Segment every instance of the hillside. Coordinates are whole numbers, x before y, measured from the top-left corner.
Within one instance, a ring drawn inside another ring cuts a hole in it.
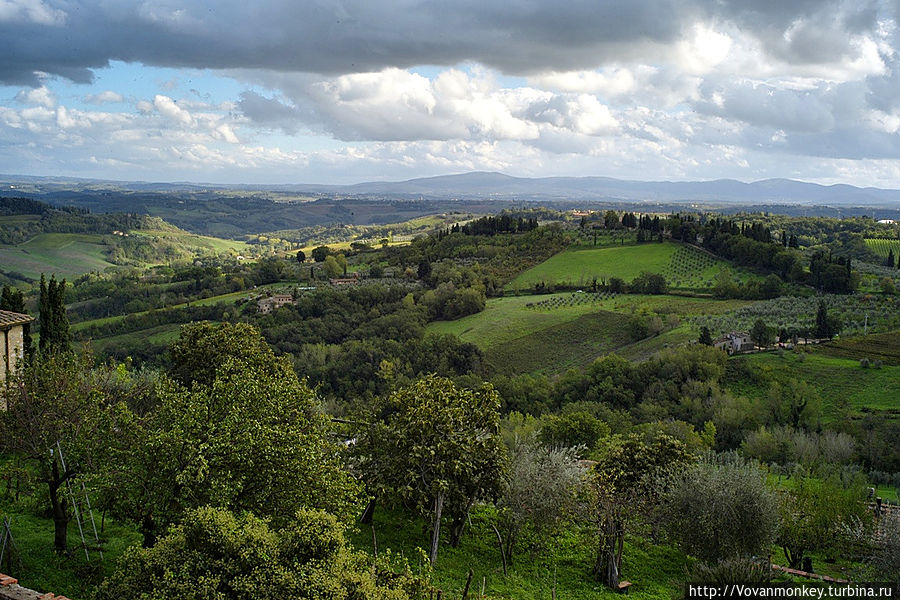
[[[80,208],[68,207],[59,208],[43,203],[25,199],[0,198],[0,276],[9,281],[25,282],[38,279],[41,273],[55,273],[62,277],[72,278],[83,273],[121,266],[147,266],[188,260],[209,254],[250,255],[254,252],[247,243],[191,234],[155,217],[130,213],[94,214]]]

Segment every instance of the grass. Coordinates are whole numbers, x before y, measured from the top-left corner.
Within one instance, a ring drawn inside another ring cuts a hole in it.
[[[626,316],[644,312],[650,312],[679,319],[696,314],[717,314],[747,305],[744,301],[668,296],[621,295],[594,302],[575,304],[560,303],[551,309],[534,308],[539,303],[587,298],[582,295],[566,293],[535,296],[513,296],[488,300],[485,311],[453,321],[428,324],[428,332],[458,335],[462,340],[478,345],[485,353],[487,362],[501,373],[523,372],[560,373],[571,367],[585,366],[603,354],[614,351],[632,359],[644,358],[665,346],[684,343],[697,338],[697,332],[690,326],[680,325],[662,335],[636,342],[629,337]]]
[[[106,519],[104,531],[100,534],[105,559],[99,561],[99,553],[91,550],[89,562],[85,557],[74,519],[69,526],[69,540],[70,556],[58,556],[53,549],[53,521],[45,517],[35,515],[31,510],[18,504],[6,501],[0,504],[0,517],[11,518],[10,527],[18,552],[13,555],[11,569],[3,571],[16,577],[21,585],[42,592],[51,592],[77,600],[87,600],[100,580],[111,573],[119,556],[130,546],[140,543],[140,536],[132,527]],[[98,530],[101,526],[99,513],[94,512]]]
[[[714,284],[715,277],[722,269],[731,268],[728,262],[711,256],[701,250],[689,245],[671,242],[633,245],[605,246],[575,245],[517,276],[506,287],[508,291],[531,289],[538,284],[574,287],[589,287],[594,280],[603,281],[615,276],[629,282],[644,272],[663,274],[671,289],[698,292],[708,291]],[[740,280],[758,276],[732,269],[734,277]]]
[[[593,278],[602,279],[618,277],[630,282],[643,271],[663,273],[678,245],[670,243],[651,243],[640,245],[596,248],[588,247],[575,247],[562,252],[522,273],[507,285],[507,290],[532,288],[540,282],[581,286],[589,286]]]
[[[800,360],[795,352],[786,352],[783,356],[773,353],[761,353],[733,358],[735,365],[749,367],[754,375],[749,377],[739,371],[732,371],[740,374],[737,380],[731,377],[728,386],[732,391],[754,399],[762,399],[768,390],[768,380],[784,384],[791,380],[804,381],[817,391],[822,400],[824,421],[830,422],[843,417],[845,409],[852,415],[860,415],[866,412],[881,412],[900,417],[900,366],[885,366],[879,369],[863,369],[857,360],[830,356],[822,352],[807,353],[805,359]]]
[[[460,598],[470,568],[473,574],[469,597],[478,597],[483,581],[487,597],[521,600],[549,600],[554,586],[557,598],[572,600],[620,597],[606,588],[590,575],[595,558],[595,544],[591,529],[572,526],[543,541],[542,547],[521,545],[506,576],[503,572],[494,534],[490,527],[492,508],[476,507],[472,514],[471,524],[456,549],[442,542],[434,574],[434,582],[446,598]],[[687,561],[685,556],[671,547],[653,545],[646,540],[628,536],[623,554],[622,579],[632,581],[631,596],[640,599],[656,598],[669,600],[679,588]],[[411,519],[399,511],[379,509],[376,513],[374,528],[379,554],[389,549],[406,557],[415,571],[419,563],[419,547],[427,547],[429,540],[420,521]],[[371,553],[373,549],[373,531],[367,527],[351,531],[350,537],[355,546]]]
[[[218,253],[245,255],[253,253],[253,247],[245,242],[195,234],[176,230],[134,230],[130,234],[131,236],[157,238],[178,243],[198,250],[200,254]]]
[[[71,277],[92,271],[102,271],[114,265],[106,260],[106,248],[102,242],[103,236],[92,234],[46,233],[40,234],[21,244],[14,246],[0,246],[0,263],[5,271],[18,272],[37,280],[42,273],[56,273],[58,277]]]
[[[858,360],[865,358],[871,361],[880,360],[886,365],[900,366],[900,332],[895,331],[885,333],[868,335],[863,337],[837,340],[821,346],[819,351],[829,356]]]

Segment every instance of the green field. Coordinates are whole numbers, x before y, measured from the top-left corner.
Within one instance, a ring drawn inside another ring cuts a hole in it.
[[[658,336],[638,341],[630,339],[626,320],[635,313],[652,313],[664,318],[680,319],[695,314],[716,314],[746,305],[746,301],[720,300],[674,296],[619,295],[592,302],[584,301],[593,295],[571,293],[549,295],[504,297],[489,300],[484,311],[455,321],[434,322],[428,325],[428,332],[455,334],[463,340],[477,345],[484,351],[487,362],[499,372],[508,373],[538,372],[556,375],[571,367],[585,366],[603,354],[614,351],[628,357],[642,358],[663,347],[687,342],[697,337],[696,330],[683,324]]]
[[[226,254],[245,255],[253,253],[252,246],[242,241],[199,235],[177,230],[136,230],[129,233],[133,236],[155,238],[175,243],[194,250],[199,254]]]
[[[573,247],[522,273],[506,286],[507,291],[531,289],[538,284],[585,288],[591,286],[594,280],[603,281],[616,276],[629,283],[643,272],[663,274],[672,289],[703,291],[712,287],[716,274],[730,264],[726,261],[717,259],[694,247],[671,242],[634,245],[598,247],[581,245]]]
[[[114,265],[106,260],[106,247],[102,242],[103,236],[91,234],[44,233],[16,246],[0,246],[0,263],[3,271],[20,273],[37,280],[42,273],[55,273],[60,277],[72,277],[86,272],[103,270]]]
[[[895,259],[896,260],[900,255],[900,240],[894,239],[866,238],[865,242],[869,250],[882,257],[887,259],[892,249]]]
[[[727,386],[733,391],[754,399],[764,398],[768,388],[768,380],[784,383],[794,380],[805,382],[818,391],[823,403],[823,416],[827,422],[841,417],[845,409],[852,415],[859,415],[865,412],[880,412],[900,418],[900,366],[884,366],[880,368],[862,368],[858,360],[828,356],[817,351],[806,354],[805,360],[800,360],[795,352],[787,352],[780,356],[775,353],[760,353],[731,359],[736,366],[749,367],[751,376],[742,375],[738,381],[731,380]]]

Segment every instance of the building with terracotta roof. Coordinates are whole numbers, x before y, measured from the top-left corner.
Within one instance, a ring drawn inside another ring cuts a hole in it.
[[[9,311],[0,310],[0,382],[5,381],[8,373],[14,373],[24,355],[24,344],[25,330],[34,319],[28,315]]]

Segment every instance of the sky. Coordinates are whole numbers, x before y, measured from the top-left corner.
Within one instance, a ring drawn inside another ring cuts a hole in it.
[[[304,0],[0,0],[0,173],[128,180],[227,183],[349,183],[410,178],[482,170],[521,176],[602,176],[644,180],[779,179],[900,188],[900,0]]]

